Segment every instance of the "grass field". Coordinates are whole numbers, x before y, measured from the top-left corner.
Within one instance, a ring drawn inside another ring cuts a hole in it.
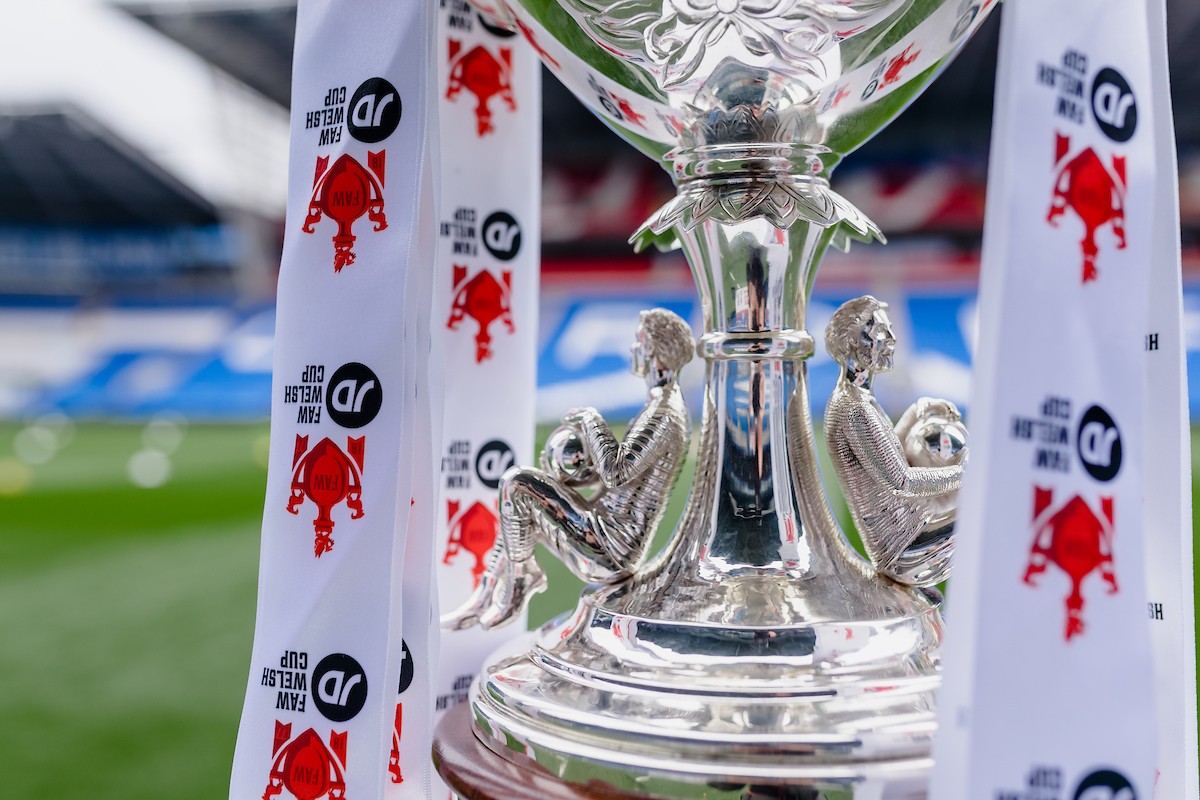
[[[259,530],[265,481],[265,426],[191,426],[180,440],[135,425],[95,425],[59,430],[52,445],[36,450],[16,426],[0,426],[0,703],[0,796],[33,800],[208,800],[225,797],[253,635]],[[537,623],[572,606],[579,584],[553,559],[544,559],[553,590],[537,598],[531,614]],[[31,467],[14,456],[19,452],[43,462]],[[673,497],[671,514],[679,514],[683,491]],[[1193,429],[1193,453],[1200,451],[1198,429]],[[133,480],[161,486],[140,489]]]

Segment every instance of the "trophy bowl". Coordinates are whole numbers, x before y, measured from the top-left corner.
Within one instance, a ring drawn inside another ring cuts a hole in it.
[[[985,18],[989,0],[510,0],[510,7],[490,9],[524,34],[550,70],[611,129],[673,173],[678,194],[634,233],[634,245],[683,246],[699,292],[705,326],[694,351],[707,362],[696,470],[685,511],[665,550],[585,589],[577,608],[491,657],[471,690],[471,723],[478,741],[511,764],[532,764],[573,786],[599,786],[654,797],[924,798],[930,768],[942,626],[937,591],[884,574],[851,547],[830,510],[819,475],[805,364],[815,345],[805,326],[806,306],[824,250],[883,237],[868,218],[830,188],[828,176],[841,159],[887,125],[929,84]],[[555,444],[569,460],[582,451],[565,433]],[[936,545],[946,559],[948,539]]]

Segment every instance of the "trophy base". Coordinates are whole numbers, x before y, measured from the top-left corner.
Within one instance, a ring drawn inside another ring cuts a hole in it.
[[[907,800],[924,797],[932,761],[929,753],[935,726],[935,695],[940,682],[935,658],[941,623],[936,605],[885,619],[812,622],[768,629],[632,617],[613,612],[604,590],[586,592],[575,613],[511,643],[493,656],[471,692],[471,725],[478,740],[496,757],[580,788],[600,786],[635,797],[716,798],[778,797],[835,800]]]
[[[682,792],[664,795],[662,784],[643,782],[639,790],[621,790],[601,776],[579,781],[562,779],[520,752],[509,750],[500,755],[479,739],[468,704],[462,703],[449,711],[434,732],[433,762],[440,776],[450,789],[454,800],[647,800],[651,798],[702,798],[706,800],[894,800],[924,800],[926,796],[927,770],[908,779],[898,774],[883,783],[799,780],[722,782],[715,779],[678,785]]]

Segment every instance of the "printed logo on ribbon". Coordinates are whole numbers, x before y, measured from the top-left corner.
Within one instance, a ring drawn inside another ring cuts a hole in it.
[[[349,655],[336,653],[327,656],[318,663],[312,673],[311,688],[313,700],[321,714],[332,721],[345,722],[356,716],[365,704],[367,693],[367,680],[365,672],[359,663]]]
[[[905,67],[914,62],[920,54],[920,49],[910,55],[909,53],[914,45],[910,44],[897,56],[890,61],[884,77],[879,86],[881,88],[899,82],[901,73]]]
[[[1128,82],[1121,73],[1114,69],[1105,67],[1098,72],[1093,82],[1091,97],[1093,115],[1103,133],[1109,138],[1118,142],[1128,141],[1135,133],[1137,122],[1137,109],[1136,100]]]
[[[603,87],[593,75],[589,75],[588,84],[596,94],[597,100],[606,112],[618,121],[629,122],[645,129],[646,127],[644,123],[645,115],[635,111],[627,99]]]
[[[500,440],[491,440],[482,446],[476,456],[475,463],[476,474],[481,483],[488,488],[497,489],[504,473],[515,465],[515,454],[512,448],[507,442]]]
[[[1122,774],[1110,769],[1101,769],[1093,772],[1085,777],[1080,783],[1072,796],[1072,800],[1137,800],[1137,795],[1130,781]]]
[[[404,782],[399,761],[400,755],[399,751],[402,735],[403,702],[397,702],[393,727],[392,746],[388,767],[392,784],[398,784]],[[398,693],[402,695],[411,685],[414,675],[414,669],[412,656],[406,642],[402,640],[403,657],[401,666]]]
[[[453,280],[454,296],[447,326],[450,330],[457,330],[461,322],[468,316],[478,324],[478,331],[475,337],[476,347],[476,364],[492,357],[491,324],[498,320],[504,324],[510,334],[516,332],[511,307],[512,271],[502,271],[500,281],[487,269],[481,270],[468,280],[466,266],[453,265]]]
[[[385,171],[385,150],[377,153],[368,152],[369,170],[348,154],[344,154],[329,168],[329,157],[317,157],[313,194],[302,230],[306,233],[313,233],[323,214],[338,224],[338,229],[332,238],[334,245],[334,270],[339,273],[343,267],[354,262],[356,255],[351,249],[357,237],[352,233],[352,224],[365,214],[374,225],[374,231],[378,232],[387,228],[383,194]]]
[[[482,236],[486,249],[496,258],[503,261],[513,260],[519,252],[521,245],[521,232],[520,225],[512,215],[504,211],[495,211],[485,219],[482,230]]]
[[[1096,513],[1082,497],[1076,495],[1060,506],[1053,506],[1053,488],[1035,487],[1033,526],[1035,534],[1023,582],[1036,587],[1033,577],[1045,571],[1049,563],[1055,563],[1072,580],[1072,590],[1066,600],[1067,620],[1065,632],[1066,641],[1085,632],[1083,617],[1084,600],[1081,589],[1084,579],[1096,570],[1109,585],[1109,594],[1117,594],[1118,588],[1113,566],[1114,502],[1111,496],[1099,498],[1100,514]]]
[[[899,82],[903,69],[915,61],[922,51],[918,50],[910,55],[910,51],[915,43],[910,43],[900,54],[889,60],[881,61],[880,67],[876,70],[874,78],[867,84],[862,94],[862,100],[866,101],[878,90]],[[882,75],[882,80],[878,79],[881,71]]]
[[[446,551],[443,560],[444,564],[450,565],[462,549],[474,555],[475,562],[472,567],[473,587],[477,587],[486,565],[485,560],[496,540],[499,522],[497,515],[481,502],[477,501],[464,511],[461,511],[462,501],[447,500],[447,517],[450,533]]]
[[[1122,447],[1120,433],[1113,419],[1104,409],[1097,405],[1093,405],[1086,411],[1081,419],[1077,435],[1077,447],[1079,456],[1087,473],[1097,480],[1106,482],[1112,480],[1120,470],[1122,459]]]
[[[332,375],[326,395],[326,406],[329,417],[340,426],[348,428],[360,428],[372,421],[378,414],[382,404],[382,390],[380,381],[372,370],[364,364],[352,362],[339,367]]]
[[[476,12],[476,21],[489,33],[499,38],[504,39],[511,38],[517,35],[517,31],[512,31],[489,23],[482,13]],[[489,7],[484,0],[480,0],[480,3],[472,3],[475,7],[486,11],[494,16],[501,16],[500,12],[495,8]]]
[[[351,99],[346,116],[348,131],[353,138],[361,142],[372,144],[384,140],[394,132],[401,118],[402,106],[399,94],[391,83],[382,78],[376,77],[366,81],[358,87]]]
[[[400,785],[404,780],[399,762],[400,756],[400,746],[402,731],[403,704],[399,702],[396,705],[392,738],[392,748],[390,754],[388,767],[391,783]]]
[[[344,500],[351,512],[351,519],[359,519],[364,515],[361,499],[361,471],[363,467],[365,437],[347,438],[348,457],[330,438],[324,438],[309,451],[308,437],[296,434],[293,467],[294,472],[287,509],[289,513],[298,514],[298,507],[303,504],[306,497],[318,506],[319,514],[313,522],[315,534],[314,550],[316,558],[333,549],[334,541],[331,536],[335,524],[330,515],[331,509]]]
[[[964,10],[957,20],[950,36],[950,41],[955,42],[965,35],[977,17],[982,7],[990,4],[993,0],[987,0],[981,5],[975,4]]]
[[[516,18],[515,21],[517,26],[525,38],[544,63],[557,69],[561,69],[561,67],[555,59],[546,51],[541,46],[538,42],[534,31],[525,25],[520,18]]]
[[[494,131],[489,103],[494,96],[506,104],[509,111],[517,111],[517,106],[512,86],[512,49],[505,47],[498,48],[498,59],[485,45],[478,45],[464,52],[461,41],[449,39],[449,78],[446,98],[452,100],[465,89],[476,98],[477,135],[481,137]]]
[[[1095,232],[1109,223],[1118,240],[1117,249],[1125,249],[1124,210],[1126,187],[1126,157],[1111,156],[1111,166],[1105,164],[1092,148],[1088,147],[1074,157],[1070,157],[1070,143],[1068,135],[1056,134],[1055,176],[1052,202],[1046,221],[1053,227],[1058,227],[1058,219],[1070,207],[1085,225],[1085,233],[1081,243],[1083,257],[1082,284],[1097,279],[1096,257],[1098,253]]]
[[[345,780],[343,770],[346,764],[348,732],[337,733],[331,730],[328,748],[314,729],[310,728],[291,740],[292,723],[284,724],[276,720],[272,753],[274,761],[269,774],[269,781],[262,798],[268,800],[286,789],[297,800],[313,800],[325,796],[332,800],[340,800],[345,797]]]

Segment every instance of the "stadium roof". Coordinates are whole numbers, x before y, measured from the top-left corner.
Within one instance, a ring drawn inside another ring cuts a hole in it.
[[[72,109],[68,117],[82,120],[77,129],[106,132],[84,141],[122,147],[121,167],[106,179],[115,196],[143,191],[140,183],[154,164],[163,187],[168,175],[208,204],[193,207],[227,207],[242,209],[270,218],[284,215],[288,124],[285,109],[250,90],[192,52],[166,38],[105,0],[39,0],[5,4],[5,30],[10,32],[0,50],[0,113],[7,109]],[[70,163],[83,175],[104,171],[102,166],[88,167],[82,154],[69,159],[62,150],[72,139],[57,138],[60,165]],[[131,185],[117,190],[115,182],[135,173],[144,175]],[[261,38],[243,45],[257,53],[263,50]]]
[[[290,100],[292,53],[296,21],[296,3],[292,0],[236,0],[232,2],[163,2],[121,3],[120,8],[184,46],[280,105],[288,107]]]
[[[55,106],[0,109],[0,220],[12,224],[148,227],[215,224],[218,220],[215,206],[80,109],[66,103]]]

